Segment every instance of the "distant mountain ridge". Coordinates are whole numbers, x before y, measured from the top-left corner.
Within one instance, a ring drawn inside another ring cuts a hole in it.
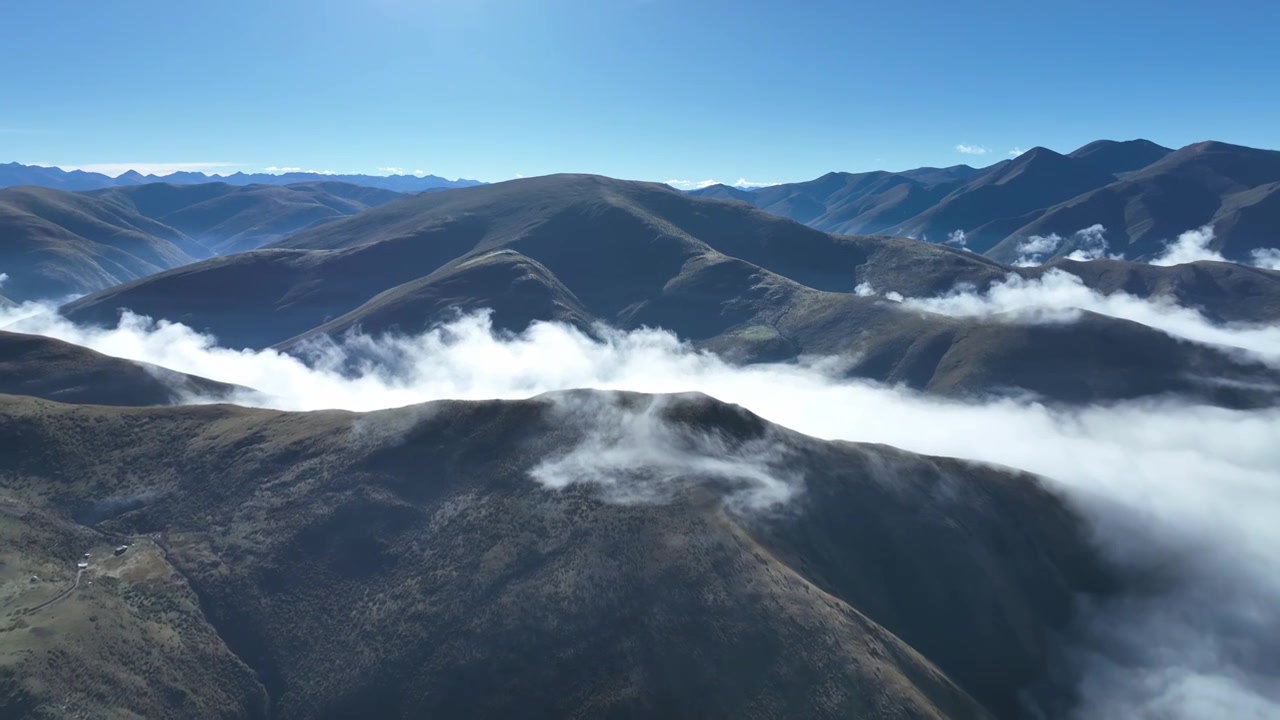
[[[418,192],[426,190],[475,186],[485,184],[480,181],[461,178],[451,180],[434,175],[392,175],[340,174],[313,172],[261,173],[238,172],[227,175],[183,171],[161,176],[152,174],[144,175],[134,170],[130,170],[114,178],[105,174],[78,170],[66,171],[56,167],[45,167],[11,162],[0,165],[0,188],[29,185],[74,191],[91,190],[114,187],[124,187],[160,182],[175,184],[198,184],[212,182],[222,182],[234,185],[285,185],[308,182],[340,182],[401,192]]]
[[[1103,226],[1109,250],[1134,260],[1150,259],[1183,232],[1210,224],[1215,232],[1209,248],[1232,260],[1247,262],[1253,249],[1276,246],[1280,217],[1280,153],[1219,142],[1201,142],[1176,150],[1140,139],[1124,141],[1097,140],[1065,155],[1041,146],[986,167],[922,168],[898,172],[829,173],[813,180],[748,190],[717,185],[691,191],[691,195],[740,201],[828,232],[851,234],[887,234],[961,246],[1005,263],[1019,260],[1020,246],[1034,236],[1063,238],[1046,259],[1065,256],[1078,249],[1071,236],[1096,224]]]
[[[190,185],[159,183],[77,192],[30,186],[0,189],[0,272],[7,274],[3,293],[13,301],[52,299],[99,290],[212,256],[253,249],[296,232],[406,196],[399,192],[330,181],[286,186],[213,183]]]

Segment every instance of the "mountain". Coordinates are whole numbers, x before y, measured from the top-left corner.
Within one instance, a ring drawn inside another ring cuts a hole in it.
[[[830,173],[811,181],[772,186],[747,193],[718,185],[690,192],[697,196],[737,200],[828,232],[900,235],[963,246],[1006,263],[1016,262],[1023,256],[1022,245],[1035,237],[1058,236],[1057,247],[1048,256],[1064,257],[1079,249],[1096,250],[1094,240],[1077,232],[1101,224],[1110,251],[1135,260],[1150,259],[1181,234],[1208,224],[1216,236],[1210,247],[1234,261],[1249,262],[1252,249],[1280,246],[1275,229],[1280,223],[1280,152],[1207,141],[1175,150],[1139,139],[1125,141],[1097,140],[1064,156],[1041,146],[979,170],[965,165],[894,172]]]
[[[427,717],[709,717],[1012,718],[1045,684],[1078,599],[1120,589],[1093,551],[1084,522],[1035,477],[1007,469],[869,445],[815,440],[770,424],[744,410],[700,395],[655,396],[579,391],[518,401],[442,402],[372,413],[287,413],[222,405],[172,408],[111,408],[0,395],[0,483],[0,588],[0,714],[250,718]],[[603,426],[622,429],[607,442],[634,459],[600,470],[620,479],[609,487],[566,467],[600,458],[591,448]]]
[[[926,210],[890,229],[890,233],[922,238],[933,236],[937,241],[959,230],[965,234],[968,247],[982,253],[1024,222],[1024,216],[1110,182],[1114,177],[1084,161],[1065,156],[1043,147],[1036,147],[1011,160],[992,167],[951,191]]]
[[[1035,279],[1041,268],[1011,268],[972,253],[907,239],[830,235],[737,202],[692,197],[662,185],[596,177],[564,174],[405,198],[292,236],[275,247],[202,262],[116,287],[66,305],[61,312],[77,322],[113,324],[121,307],[214,334],[226,346],[303,350],[304,342],[321,334],[420,332],[463,311],[492,308],[495,328],[521,331],[533,320],[563,321],[589,332],[598,321],[617,328],[662,327],[736,362],[785,361],[808,355],[845,356],[851,373],[953,396],[1021,390],[1064,402],[1083,402],[1177,392],[1236,407],[1271,402],[1271,395],[1239,388],[1280,383],[1276,370],[1243,361],[1221,349],[1175,340],[1159,332],[1114,318],[1094,316],[1056,327],[1011,322],[1003,318],[954,318],[888,301],[878,293],[930,298],[965,282],[980,290],[1013,274]],[[1225,321],[1273,321],[1280,316],[1280,273],[1202,262],[1190,270],[1122,264],[1108,274],[1083,270],[1089,263],[1062,263],[1059,267],[1110,293],[1120,289],[1146,297],[1171,293]]]
[[[996,246],[990,254],[997,259],[1010,260],[1016,256],[1018,244],[1026,237],[1055,234],[1068,239],[1056,252],[1063,256],[1078,248],[1071,234],[1094,224],[1104,225],[1109,249],[1131,258],[1148,258],[1159,254],[1166,243],[1188,230],[1210,224],[1216,237],[1209,246],[1231,260],[1247,261],[1253,248],[1278,246],[1276,228],[1280,226],[1280,152],[1205,141],[1168,154],[1147,167],[1128,173],[1114,182],[1048,208]]]
[[[1099,140],[1090,143],[1070,153],[1069,157],[1085,161],[1100,171],[1113,175],[1117,175],[1142,169],[1165,157],[1173,151],[1150,141],[1141,139],[1126,141]]]
[[[16,301],[40,298],[51,298],[96,291],[192,262],[200,249],[180,232],[121,205],[88,196],[35,187],[0,189],[0,270],[8,276],[3,285],[6,296]]]
[[[395,175],[381,176],[358,174],[340,174],[324,172],[250,173],[237,172],[229,175],[209,174],[183,171],[161,176],[152,174],[146,175],[130,170],[114,178],[100,173],[77,171],[65,171],[55,167],[30,166],[11,162],[0,165],[0,188],[25,185],[29,185],[75,191],[127,186],[163,182],[171,184],[202,184],[212,182],[223,182],[233,185],[287,185],[299,183],[339,182],[407,193],[458,187],[467,187],[484,184],[478,181],[460,178],[452,181],[433,175]]]
[[[338,218],[348,216],[404,196],[398,192],[334,181],[286,185],[231,185],[224,182],[184,185],[162,182],[91,191],[90,196],[125,206],[179,231],[214,254],[224,254],[257,248],[307,228]]]
[[[214,255],[255,248],[307,228],[405,196],[396,192],[336,182],[321,182],[286,186],[240,186],[218,183],[191,185],[152,183],[77,193],[30,187],[0,189],[0,236],[6,240],[0,248],[0,269],[9,276],[3,289],[16,301],[62,297],[92,292]]]
[[[61,402],[127,406],[168,405],[193,397],[230,397],[245,389],[143,363],[138,363],[107,356],[73,344],[41,336],[0,331],[0,393],[38,397]]]

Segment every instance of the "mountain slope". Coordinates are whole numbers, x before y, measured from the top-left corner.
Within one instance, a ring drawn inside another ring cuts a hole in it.
[[[32,396],[60,402],[128,406],[167,405],[193,398],[227,398],[244,389],[199,377],[176,372],[156,366],[106,356],[86,348],[46,337],[4,331],[0,331],[0,393]]]
[[[785,361],[812,354],[851,357],[850,373],[950,395],[978,395],[1010,389],[1073,403],[1176,391],[1232,406],[1269,402],[1268,396],[1224,390],[1205,378],[1264,384],[1280,380],[1272,370],[1239,362],[1228,352],[1174,341],[1160,333],[1103,317],[1066,325],[1062,341],[1047,329],[991,318],[959,319],[912,310],[874,295],[893,292],[912,297],[938,296],[965,282],[981,290],[1015,271],[971,253],[904,239],[828,235],[738,203],[695,198],[662,186],[587,176],[552,176],[408,198],[293,236],[285,249],[268,249],[197,263],[70,303],[62,311],[75,321],[114,324],[119,308],[186,323],[232,347],[300,349],[300,343],[323,334],[421,332],[464,311],[493,308],[495,328],[519,331],[535,320],[561,321],[589,331],[597,321],[618,328],[661,327],[736,362]],[[1216,264],[1191,271],[1122,264],[1105,274],[1078,263],[1061,266],[1107,292],[1122,290],[1144,297],[1170,294],[1225,321],[1280,318],[1280,274]],[[1043,271],[1027,267],[1016,271],[1032,279]],[[1132,342],[1115,342],[1128,328]]]
[[[4,284],[5,295],[16,301],[58,297],[95,291],[191,262],[197,248],[183,233],[118,204],[82,195],[32,187],[0,189],[0,267],[8,277]]]
[[[23,450],[0,456],[7,557],[1,570],[11,607],[29,607],[51,592],[25,579],[34,569],[63,578],[83,548],[93,550],[86,584],[50,612],[30,613],[0,629],[0,652],[10,670],[0,675],[0,709],[10,714],[44,703],[155,716],[314,718],[419,715],[461,717],[763,717],[965,718],[1014,717],[1020,692],[1043,681],[1054,650],[1053,632],[1069,623],[1075,595],[1111,588],[1075,514],[1028,475],[941,458],[926,458],[880,446],[824,442],[797,435],[701,395],[660,397],[580,392],[517,401],[445,402],[362,415],[340,412],[294,414],[220,406],[132,409],[71,406],[0,396],[0,442]],[[658,441],[656,453],[578,475],[559,461],[592,444],[610,426],[622,432],[606,441],[622,451]],[[783,513],[747,511],[763,471],[796,490]],[[161,664],[126,637],[170,636]],[[715,458],[727,469],[707,472],[679,458]],[[44,543],[55,526],[67,541],[60,556]],[[119,558],[99,551],[122,541],[132,548]],[[788,461],[751,460],[764,447]],[[245,664],[257,678],[246,687]]]

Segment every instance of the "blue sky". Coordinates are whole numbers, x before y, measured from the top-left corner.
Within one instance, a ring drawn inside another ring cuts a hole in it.
[[[1012,2],[740,0],[230,0],[188,3],[171,0],[5,0],[0,7],[7,70],[0,81],[0,160],[97,169],[259,171],[269,167],[385,174],[391,168],[492,181],[569,170],[648,180],[784,182],[811,178],[831,170],[902,169],[921,165],[990,164],[1016,149],[1042,145],[1065,152],[1096,138],[1148,138],[1173,147],[1205,139],[1280,148],[1279,5],[1275,0]]]

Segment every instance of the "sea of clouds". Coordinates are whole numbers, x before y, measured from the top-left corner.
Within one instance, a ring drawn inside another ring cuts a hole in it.
[[[273,351],[233,350],[185,326],[126,314],[115,328],[78,327],[39,304],[0,309],[0,327],[55,337],[108,354],[257,389],[236,399],[244,404],[295,410],[334,408],[367,411],[448,398],[521,398],[575,387],[659,393],[701,392],[743,406],[775,423],[819,438],[884,443],[921,453],[952,456],[1025,469],[1049,477],[1089,518],[1112,560],[1138,574],[1159,568],[1173,579],[1162,592],[1087,609],[1069,647],[1084,697],[1078,718],[1277,718],[1280,711],[1280,410],[1228,410],[1168,398],[1083,407],[1058,407],[1022,398],[961,403],[840,376],[837,362],[821,359],[789,364],[732,365],[661,330],[599,330],[594,338],[566,326],[538,322],[520,334],[494,332],[486,313],[470,315],[417,336],[351,336],[310,346],[304,359]],[[1195,342],[1219,345],[1280,366],[1280,326],[1213,324],[1197,311],[1164,301],[1095,293],[1067,273],[1051,272],[1034,281],[1011,277],[982,294],[965,287],[934,298],[902,298],[905,311],[999,318],[1003,322],[1070,322],[1075,308],[1126,318]],[[550,489],[571,482],[612,477],[615,484],[641,465],[673,478],[683,472],[739,476],[755,488],[757,502],[785,502],[804,479],[781,476],[775,464],[727,457],[723,448],[690,449],[653,419],[612,414],[578,452],[534,472]],[[646,495],[621,492],[630,501]]]

